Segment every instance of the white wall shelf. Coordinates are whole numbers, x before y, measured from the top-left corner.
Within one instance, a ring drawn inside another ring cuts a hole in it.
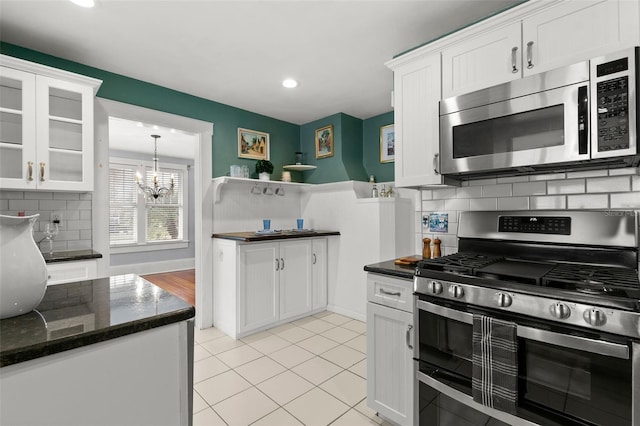
[[[284,169],[296,171],[303,171],[312,170],[317,168],[317,166],[311,165],[300,164],[296,164],[294,165],[284,165],[283,168]]]
[[[214,203],[219,203],[222,199],[223,188],[230,185],[235,187],[242,186],[246,186],[248,195],[254,186],[263,191],[267,188],[272,188],[273,194],[268,196],[277,196],[276,191],[277,188],[284,188],[285,194],[288,192],[299,192],[302,187],[308,187],[313,185],[296,182],[290,182],[267,180],[262,180],[246,178],[241,178],[224,176],[213,179],[213,197]]]

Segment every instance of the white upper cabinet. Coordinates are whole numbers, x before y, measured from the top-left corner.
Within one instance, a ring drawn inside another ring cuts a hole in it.
[[[94,96],[101,81],[8,57],[1,56],[0,72],[0,188],[5,189],[64,191],[93,191],[93,147]]]
[[[589,59],[607,53],[640,44],[639,1],[617,0],[571,0],[548,6],[543,3],[533,3],[524,7],[534,8],[519,15],[514,12],[506,18],[498,17],[461,32],[461,38],[442,49],[443,85],[443,95],[444,99]]]
[[[435,185],[442,184],[442,177],[437,171],[439,167],[439,118],[438,103],[441,97],[441,80],[440,57],[439,53],[420,57],[410,61],[389,65],[394,70],[394,113],[396,149],[395,164],[395,182],[397,187],[408,187],[424,185]]]
[[[527,76],[585,60],[640,43],[640,15],[639,8],[640,2],[627,0],[604,0],[592,1],[582,0],[580,1],[568,1],[524,19],[522,23],[522,39],[525,50],[523,60],[523,75]]]
[[[521,25],[519,21],[504,27],[488,32],[480,34],[442,51],[443,71],[442,81],[443,89],[443,99],[498,84],[521,78]]]

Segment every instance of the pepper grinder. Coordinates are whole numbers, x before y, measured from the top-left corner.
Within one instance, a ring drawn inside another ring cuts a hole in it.
[[[431,253],[430,244],[431,240],[428,238],[424,238],[423,241],[423,246],[422,255],[423,259],[430,259],[431,257]]]
[[[434,259],[440,257],[441,255],[441,251],[440,244],[441,246],[441,241],[440,239],[436,237],[434,240],[434,244],[433,257]]]

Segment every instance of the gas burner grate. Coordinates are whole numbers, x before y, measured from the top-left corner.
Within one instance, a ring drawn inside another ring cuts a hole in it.
[[[594,265],[566,264],[560,263],[543,278],[543,284],[548,287],[572,289],[585,293],[592,294],[610,294],[615,292],[636,291],[640,290],[640,284],[637,271],[629,268],[600,266]]]
[[[497,256],[490,256],[472,253],[464,253],[460,252],[450,255],[432,259],[424,259],[417,263],[417,269],[428,270],[433,270],[473,275],[477,269],[481,268],[498,261],[504,258]]]

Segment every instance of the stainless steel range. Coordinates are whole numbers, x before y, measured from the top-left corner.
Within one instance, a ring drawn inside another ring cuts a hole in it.
[[[634,211],[543,211],[463,212],[459,218],[458,239],[459,252],[449,256],[421,261],[417,266],[414,283],[416,302],[417,343],[414,354],[419,395],[417,414],[421,425],[468,425],[527,424],[556,425],[640,425],[640,282],[638,278],[638,220]]]

